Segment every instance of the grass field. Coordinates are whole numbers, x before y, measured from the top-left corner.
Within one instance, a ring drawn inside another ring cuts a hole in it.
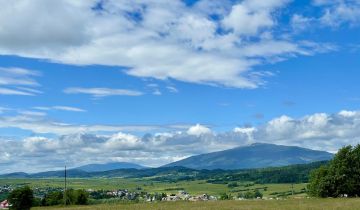
[[[139,190],[149,192],[149,193],[162,192],[169,194],[176,193],[180,190],[184,190],[193,195],[207,194],[215,196],[225,192],[236,195],[240,192],[244,192],[250,190],[259,189],[265,197],[276,197],[277,193],[288,193],[292,191],[299,193],[303,189],[307,187],[305,183],[293,185],[293,190],[291,184],[257,184],[250,186],[246,186],[247,183],[237,183],[241,186],[233,188],[229,188],[226,184],[215,184],[207,183],[204,181],[185,181],[173,183],[148,181],[145,179],[133,179],[111,178],[94,178],[92,179],[68,179],[67,183],[69,188],[78,189],[108,190],[127,189],[133,191]],[[0,179],[0,186],[7,184],[15,186],[29,185],[31,188],[63,187],[63,179]],[[295,196],[304,196],[304,194],[298,194]]]
[[[180,209],[189,210],[360,210],[360,199],[289,199],[276,201],[278,200],[267,201],[263,200],[245,201],[220,201],[198,202],[168,202],[152,203],[130,204],[113,204],[103,205],[81,206],[68,207],[34,208],[32,210],[54,209],[55,210],[141,210],[176,210]]]

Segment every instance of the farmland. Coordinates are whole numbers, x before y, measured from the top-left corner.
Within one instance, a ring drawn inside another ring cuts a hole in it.
[[[233,194],[234,196],[241,192],[259,190],[263,193],[264,197],[276,197],[279,195],[292,194],[292,190],[298,196],[305,196],[305,194],[301,193],[306,188],[306,184],[301,183],[299,184],[257,184],[250,182],[239,182],[238,186],[229,188],[227,184],[218,184],[208,183],[202,180],[190,181],[168,182],[162,182],[143,179],[104,178],[92,178],[88,179],[80,178],[72,178],[67,181],[68,188],[90,190],[108,190],[127,189],[133,191],[144,191],[150,193],[165,193],[169,194],[176,193],[182,189],[192,195],[207,194],[217,196],[221,193],[226,193]],[[34,189],[37,188],[43,189],[52,188],[63,188],[63,179],[57,178],[52,178],[50,179],[0,179],[0,186],[9,185],[16,187],[28,185]]]

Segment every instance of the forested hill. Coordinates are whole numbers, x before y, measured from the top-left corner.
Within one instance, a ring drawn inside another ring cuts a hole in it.
[[[328,163],[327,161],[321,161],[308,164],[291,165],[291,166],[256,169],[230,170],[199,170],[180,167],[165,167],[157,168],[135,169],[122,169],[99,172],[87,172],[80,170],[69,170],[67,174],[69,178],[92,178],[103,177],[110,178],[114,177],[133,178],[146,178],[150,180],[157,181],[172,182],[188,180],[206,180],[210,183],[225,183],[233,181],[252,181],[258,183],[299,183],[308,182],[310,171]],[[0,178],[60,178],[64,176],[64,171],[50,171],[34,174],[16,173],[1,175]]]

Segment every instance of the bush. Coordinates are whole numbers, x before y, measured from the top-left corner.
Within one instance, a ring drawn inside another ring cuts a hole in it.
[[[31,188],[27,186],[13,190],[10,194],[9,193],[8,200],[11,205],[10,209],[17,210],[30,210],[30,209],[32,206],[34,199],[34,197],[33,192]]]
[[[247,192],[243,194],[244,193],[239,193],[238,196],[240,198],[251,199],[262,198],[263,196],[263,195],[260,191],[256,190],[254,192],[248,191]]]
[[[229,194],[223,193],[221,193],[219,197],[219,200],[231,200],[232,198],[233,197]]]

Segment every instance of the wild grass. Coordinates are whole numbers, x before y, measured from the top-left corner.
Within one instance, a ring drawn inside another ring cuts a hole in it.
[[[242,201],[219,201],[197,202],[168,202],[150,203],[128,204],[107,204],[101,205],[81,206],[59,207],[45,207],[33,208],[33,210],[43,210],[47,209],[62,210],[130,210],[179,210],[189,210],[356,210],[360,209],[360,199],[289,199],[287,200],[264,200]]]

